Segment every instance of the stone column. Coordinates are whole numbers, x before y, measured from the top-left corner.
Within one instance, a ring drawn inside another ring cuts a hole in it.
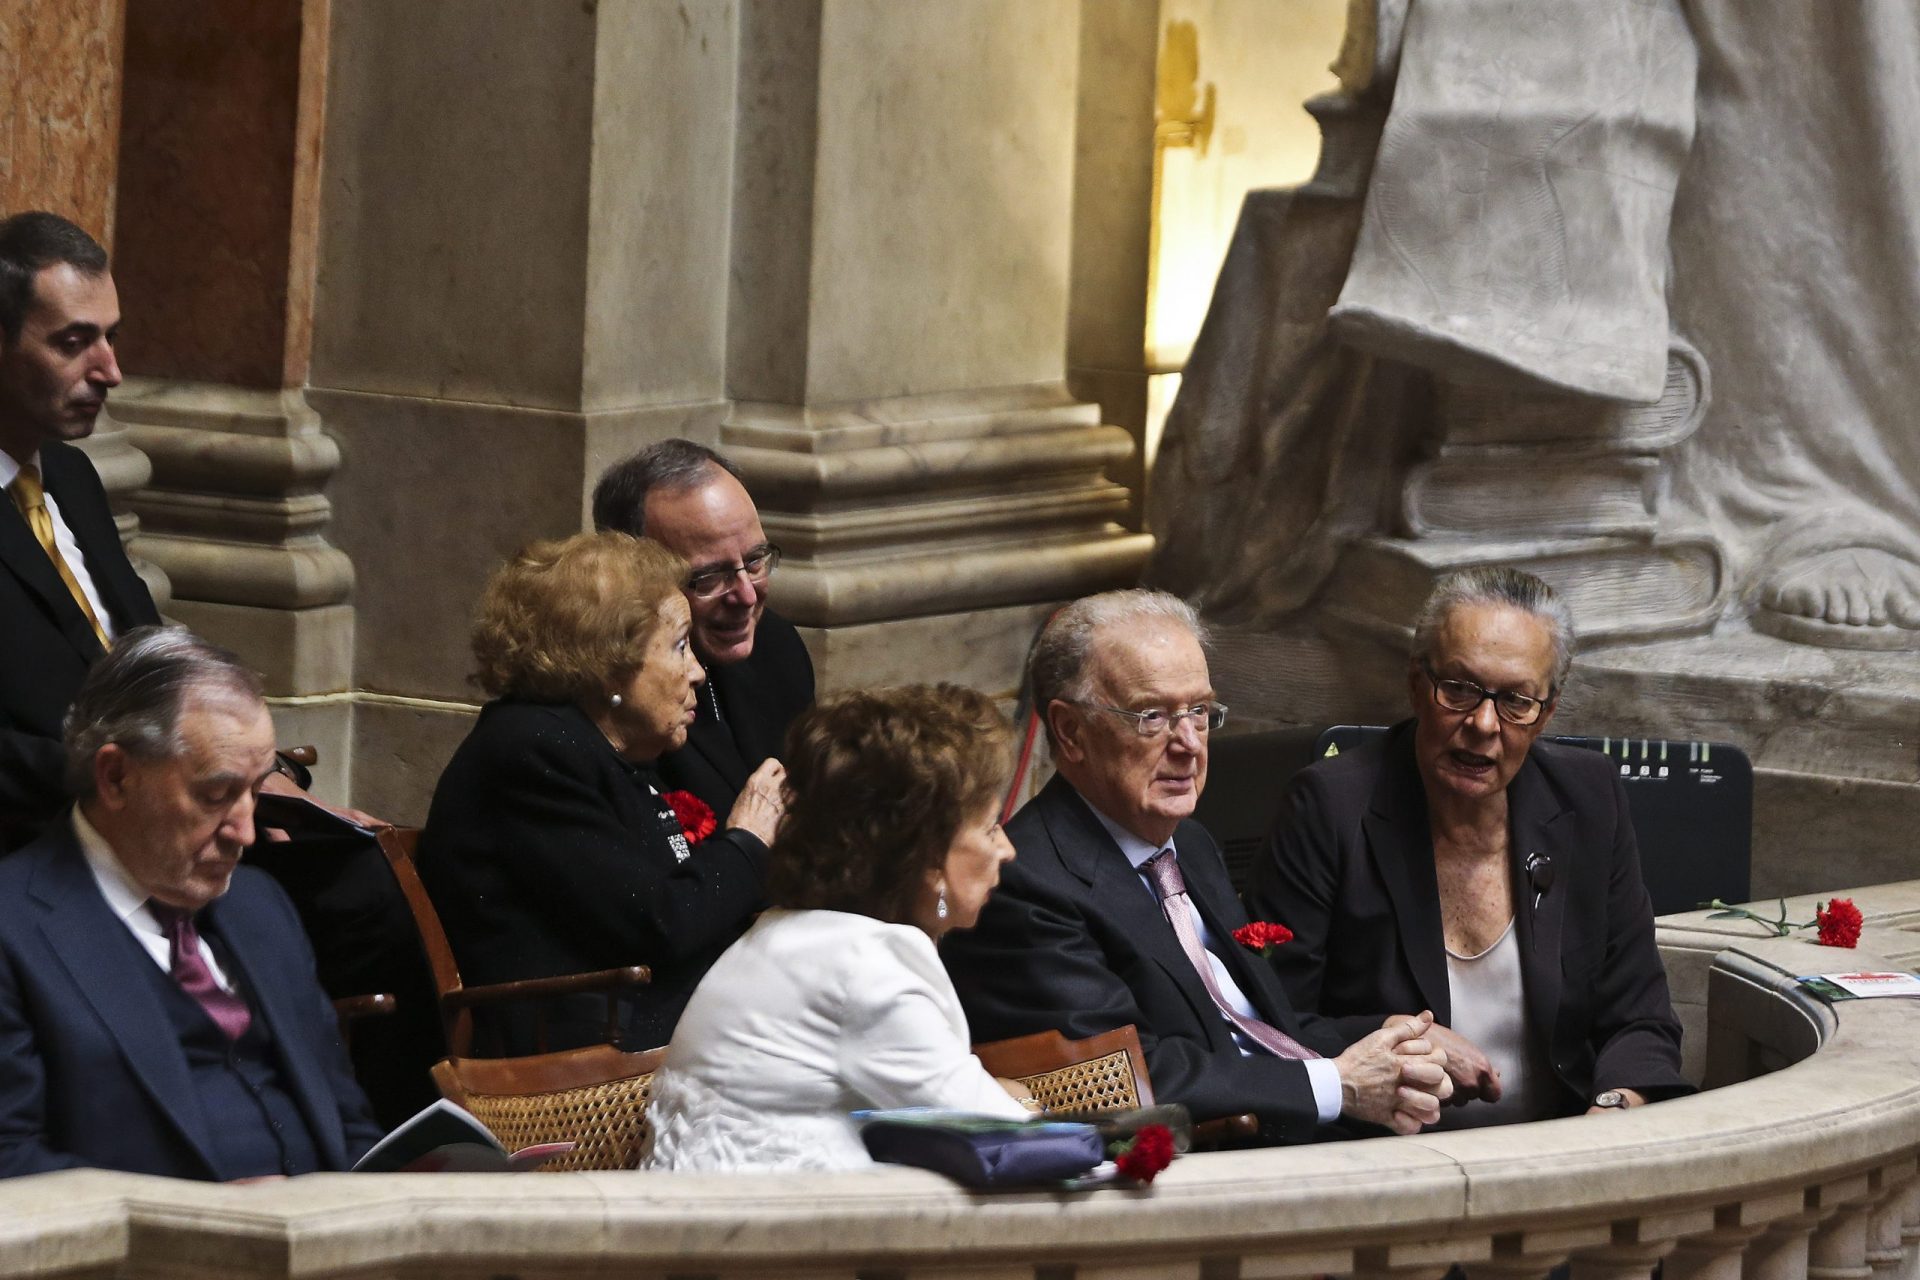
[[[327,0],[215,0],[188,10],[164,0],[128,0],[125,89],[115,264],[125,320],[119,352],[129,381],[111,403],[135,443],[152,461],[152,479],[133,499],[143,525],[136,546],[173,581],[170,616],[238,652],[265,675],[282,741],[320,743],[323,792],[344,792],[353,631],[351,565],[327,540],[332,508],[324,492],[340,454],[303,394],[309,357],[328,22]]]
[[[72,219],[112,250],[122,91],[121,66],[126,0],[26,0],[0,7],[0,214],[42,208]],[[94,434],[81,445],[94,463],[113,502],[123,541],[131,540],[139,524],[128,505],[129,496],[149,479],[150,467],[115,416],[118,400],[97,420]],[[134,563],[162,608],[167,606],[167,579],[153,564],[136,558]]]
[[[418,820],[444,760],[466,730],[478,693],[467,683],[469,622],[486,574],[525,541],[580,531],[594,478],[605,464],[653,440],[681,433],[712,440],[725,411],[724,368],[737,6],[729,0],[590,4],[484,0],[334,0],[318,292],[309,397],[342,447],[333,530],[356,568],[355,803],[400,820]]]
[[[906,679],[955,678],[997,693],[1011,692],[1034,627],[1060,600],[1134,581],[1151,539],[1127,531],[1131,494],[1107,475],[1133,452],[1132,439],[1071,393],[1065,383],[1080,6],[982,0],[947,6],[898,5],[885,0],[743,0],[726,390],[735,402],[719,436],[747,473],[769,535],[788,552],[775,585],[775,605],[803,628],[825,687]]]

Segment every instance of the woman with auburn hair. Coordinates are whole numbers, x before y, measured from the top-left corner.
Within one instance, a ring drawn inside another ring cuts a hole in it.
[[[928,1105],[1018,1118],[1028,1109],[972,1056],[965,1018],[935,948],[944,933],[972,925],[1014,851],[999,827],[999,801],[1011,767],[1011,729],[987,696],[953,685],[845,693],[802,713],[787,738],[789,803],[768,863],[769,910],[714,964],[689,1003],[653,1086],[647,1168],[686,1170],[854,1169],[871,1163],[846,1113],[857,1109]]]
[[[704,672],[690,651],[685,561],[656,543],[613,532],[532,543],[497,570],[485,588],[473,634],[478,683],[493,697],[438,781],[417,860],[466,982],[484,984],[647,964],[653,981],[623,999],[622,1045],[637,1049],[665,1044],[687,999],[713,959],[738,937],[762,902],[766,847],[781,813],[781,767],[768,760],[750,779],[721,830],[690,841],[651,768],[659,755],[684,743]],[[550,1050],[593,1043],[605,1039],[605,998],[578,996],[475,1014],[481,1044],[507,1055],[536,1052],[541,1013]]]

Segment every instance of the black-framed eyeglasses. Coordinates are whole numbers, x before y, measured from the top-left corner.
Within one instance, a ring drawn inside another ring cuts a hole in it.
[[[749,580],[757,585],[765,583],[779,563],[782,553],[778,546],[769,542],[751,549],[739,564],[704,569],[691,575],[687,582],[687,592],[696,598],[704,600],[714,598],[731,589],[737,575],[745,573]]]
[[[1087,701],[1067,700],[1072,705],[1106,712],[1132,721],[1135,732],[1142,738],[1158,738],[1176,731],[1180,723],[1191,720],[1197,730],[1204,733],[1222,728],[1227,720],[1229,707],[1217,702],[1201,702],[1179,711],[1169,711],[1157,708],[1140,711],[1133,711],[1105,704]]]
[[[1490,690],[1470,680],[1439,677],[1425,660],[1419,664],[1430,682],[1436,704],[1446,710],[1459,713],[1473,713],[1483,701],[1491,700],[1500,719],[1523,727],[1535,723],[1555,695],[1551,692],[1545,700],[1512,690]]]

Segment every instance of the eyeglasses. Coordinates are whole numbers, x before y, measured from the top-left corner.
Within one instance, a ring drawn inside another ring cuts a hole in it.
[[[1222,728],[1226,722],[1229,708],[1218,702],[1203,702],[1182,710],[1171,712],[1156,708],[1143,711],[1132,711],[1109,705],[1085,701],[1067,700],[1072,705],[1106,712],[1132,721],[1135,732],[1142,738],[1158,738],[1175,731],[1182,722],[1191,720],[1196,730],[1203,733]]]
[[[1472,681],[1438,677],[1429,664],[1422,660],[1420,665],[1431,685],[1435,702],[1444,709],[1459,713],[1473,713],[1483,701],[1492,700],[1498,717],[1515,725],[1526,726],[1536,722],[1554,695],[1541,699],[1511,690],[1496,691],[1487,689]]]
[[[736,576],[744,572],[750,581],[756,585],[764,584],[778,565],[782,554],[779,547],[771,543],[764,543],[746,553],[741,563],[732,566],[707,568],[692,574],[687,581],[687,590],[694,598],[705,600],[717,597],[732,589]]]

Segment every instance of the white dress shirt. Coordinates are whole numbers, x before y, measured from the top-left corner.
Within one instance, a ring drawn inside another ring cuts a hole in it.
[[[148,907],[149,897],[128,872],[105,840],[77,806],[72,813],[75,834],[93,877],[109,907],[164,972],[171,973],[171,941],[166,931]],[[230,993],[235,989],[215,956],[205,936],[199,936],[199,953],[220,988]]]
[[[1220,991],[1230,1005],[1244,1017],[1258,1021],[1264,1020],[1254,1008],[1218,954],[1206,922],[1189,895],[1187,909]],[[1161,905],[1159,894],[1143,867],[1146,862],[1172,843],[1158,846],[1142,840],[1112,821],[1089,802],[1088,807],[1139,875],[1143,885],[1157,906]],[[1319,1121],[1325,1124],[1338,1118],[1343,1107],[1338,1069],[1329,1058],[1303,1060],[1314,1095]],[[1250,1042],[1223,1016],[1243,1056],[1266,1051]]]
[[[56,547],[86,597],[110,643],[116,636],[114,623],[89,571],[85,556],[61,513],[58,503],[50,490],[44,494],[46,508],[51,519]],[[23,465],[0,449],[0,489],[10,490]],[[45,472],[39,466],[38,451],[27,461],[40,471],[44,489]],[[14,501],[10,492],[7,501]]]

